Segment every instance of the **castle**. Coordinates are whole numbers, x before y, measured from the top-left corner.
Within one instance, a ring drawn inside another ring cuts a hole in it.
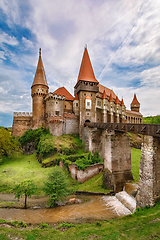
[[[61,87],[54,91],[53,93],[49,92],[49,86],[48,86],[44,68],[41,55],[41,48],[39,51],[39,58],[35,75],[31,88],[32,104],[32,113],[22,112],[14,112],[12,131],[12,136],[21,136],[26,130],[33,129],[43,126],[44,128],[48,128],[53,135],[58,136],[63,134],[78,133],[82,139],[84,124],[86,122],[96,122],[103,123],[111,122],[142,123],[142,115],[139,111],[140,105],[135,94],[131,106],[131,110],[126,110],[126,108],[123,99],[120,101],[118,97],[111,89],[101,85],[95,77],[95,76],[90,59],[87,48],[85,47],[77,81],[74,88],[74,97],[69,93],[65,87]]]

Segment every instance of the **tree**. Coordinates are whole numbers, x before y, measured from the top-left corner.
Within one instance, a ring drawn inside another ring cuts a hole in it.
[[[27,197],[31,197],[31,194],[32,196],[35,192],[35,191],[37,188],[33,181],[31,180],[26,180],[24,181],[23,181],[16,185],[14,189],[13,189],[15,193],[15,198],[19,198],[18,199],[22,198],[23,194],[25,197],[25,202],[24,207],[26,210],[27,206]]]
[[[14,153],[16,152],[20,152],[21,151],[20,149],[20,145],[16,138],[12,137],[9,131],[6,129],[2,127],[1,129],[0,127],[0,156],[5,156],[9,157],[10,156]]]
[[[63,171],[60,167],[56,166],[52,169],[54,170],[49,174],[48,179],[48,181],[44,182],[44,192],[49,196],[51,197],[49,198],[50,204],[49,202],[51,208],[52,207],[56,205],[56,202],[60,200],[63,201],[68,194],[69,193],[68,184],[66,177]]]

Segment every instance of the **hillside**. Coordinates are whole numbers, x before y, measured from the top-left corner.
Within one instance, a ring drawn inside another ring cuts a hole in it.
[[[143,117],[143,123],[152,124],[160,124],[160,115],[156,115],[158,116],[153,116]]]

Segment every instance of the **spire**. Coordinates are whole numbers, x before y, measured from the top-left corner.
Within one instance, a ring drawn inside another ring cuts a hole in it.
[[[77,93],[76,92],[74,100],[79,100]]]
[[[110,95],[109,100],[110,102],[113,101],[112,93],[110,91]]]
[[[137,99],[136,94],[134,94],[134,97],[132,101],[131,106],[134,105],[140,105],[140,104]]]
[[[41,47],[39,50],[39,58],[36,71],[34,79],[32,86],[33,87],[34,85],[38,85],[38,84],[47,86],[48,88],[48,86],[45,73],[43,64],[41,56]]]
[[[102,99],[106,99],[107,98],[105,90],[103,92]]]
[[[119,104],[119,100],[117,95],[116,97],[115,102],[115,104]]]
[[[89,56],[87,48],[87,46],[85,46],[84,52],[82,60],[80,69],[78,77],[77,82],[79,82],[79,80],[90,81],[90,82],[94,82],[98,83],[98,82],[95,77],[91,62]]]
[[[122,97],[121,104],[119,105],[124,106],[124,102]]]

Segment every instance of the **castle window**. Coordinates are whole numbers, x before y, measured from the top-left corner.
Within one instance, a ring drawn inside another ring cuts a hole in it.
[[[90,102],[87,102],[87,106],[90,106]]]
[[[45,89],[42,89],[42,93],[44,90]]]
[[[59,116],[59,111],[57,111],[55,112],[56,116]]]
[[[89,115],[89,113],[86,114]]]
[[[92,98],[92,93],[91,96]]]
[[[39,91],[39,89],[36,90]]]
[[[76,107],[78,107],[78,103],[76,103]]]
[[[66,109],[66,104],[65,107]]]
[[[58,104],[58,102],[55,103]]]
[[[84,96],[86,96],[86,93],[84,93]]]

